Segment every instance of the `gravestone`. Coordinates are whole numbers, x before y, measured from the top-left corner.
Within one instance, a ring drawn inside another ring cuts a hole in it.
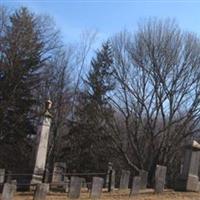
[[[34,200],[45,200],[49,189],[49,184],[45,183],[40,183],[42,184],[37,184],[36,189],[34,195]]]
[[[156,193],[160,193],[164,191],[165,182],[166,178],[167,167],[163,166],[157,165],[155,175],[155,191]]]
[[[3,185],[5,180],[5,169],[0,169],[0,193],[1,193],[3,189]]]
[[[93,177],[92,185],[91,196],[92,199],[100,199],[101,195],[104,182],[104,179],[100,177]]]
[[[78,199],[80,197],[81,185],[81,178],[77,177],[71,177],[70,183],[69,196],[70,199]]]
[[[87,188],[87,185],[86,178],[81,178],[81,187],[83,188]]]
[[[177,178],[176,177],[175,186],[175,190],[180,191],[188,191],[199,192],[200,190],[199,183],[199,179],[198,175],[200,160],[200,144],[195,141],[193,141],[191,142],[185,146],[184,159],[182,168],[181,172]]]
[[[3,184],[5,179],[5,169],[0,169],[0,184]]]
[[[64,176],[66,169],[66,163],[62,162],[56,162],[55,164],[54,162],[54,167],[52,181],[53,183],[57,183],[64,182]]]
[[[141,177],[139,176],[135,176],[137,177],[133,177],[132,188],[131,189],[130,196],[132,196],[138,194],[141,187]]]
[[[4,200],[13,200],[15,192],[16,192],[16,184],[12,183],[5,183],[3,188],[2,197],[1,199]]]
[[[6,171],[6,181],[7,183],[11,183],[12,179],[12,172],[10,171]]]
[[[120,180],[120,189],[128,189],[129,184],[130,172],[131,171],[123,170],[122,171],[122,172]]]
[[[69,192],[69,185],[70,181],[68,177],[66,175],[64,178],[65,188],[64,189],[66,193]]]
[[[105,185],[107,189],[108,187],[108,191],[110,191],[114,189],[115,187],[115,170],[113,168],[113,164],[114,163],[110,162],[108,163],[108,167],[106,179],[106,184]]]
[[[141,189],[146,189],[147,185],[148,177],[148,172],[144,170],[140,170],[139,173],[140,178],[141,176]]]

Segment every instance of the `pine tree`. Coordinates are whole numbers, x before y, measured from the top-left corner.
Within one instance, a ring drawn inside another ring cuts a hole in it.
[[[4,151],[0,151],[0,159],[5,167],[9,168],[9,163],[14,167],[12,163],[21,163],[16,161],[8,162],[8,153],[12,154],[12,151],[18,152],[19,157],[11,157],[14,159],[25,158],[21,155],[28,153],[28,147],[26,141],[27,135],[35,133],[35,129],[32,122],[33,118],[32,106],[35,105],[34,91],[40,84],[44,62],[48,56],[47,43],[44,39],[45,31],[45,24],[42,25],[39,17],[32,13],[26,8],[21,8],[17,10],[10,16],[9,21],[6,25],[6,30],[1,36],[0,41],[2,41],[0,52],[0,70],[3,75],[0,81],[0,147],[4,149]],[[3,152],[8,152],[4,156]]]
[[[88,73],[87,79],[85,81],[85,90],[82,92],[80,92],[80,98],[77,107],[76,117],[77,119],[76,121],[71,123],[71,126],[67,140],[66,149],[62,152],[64,152],[66,160],[68,163],[69,168],[77,169],[78,171],[82,170],[95,171],[101,171],[106,169],[110,154],[108,155],[109,137],[106,131],[106,127],[105,123],[112,117],[113,111],[109,104],[107,96],[113,90],[115,85],[112,76],[112,65],[113,63],[111,46],[109,42],[107,42],[102,45],[102,49],[96,53],[96,58],[92,59],[91,64],[91,68]],[[70,155],[70,158],[66,156],[66,155]]]

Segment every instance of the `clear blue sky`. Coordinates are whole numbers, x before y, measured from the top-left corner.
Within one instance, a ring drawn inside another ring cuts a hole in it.
[[[76,40],[84,29],[94,29],[98,30],[100,39],[105,39],[108,37],[125,28],[129,30],[134,30],[137,28],[137,24],[141,19],[152,16],[153,17],[166,18],[168,17],[175,18],[180,25],[182,29],[195,32],[200,35],[200,0],[162,0],[145,0],[147,1],[139,0],[124,0],[119,1],[115,0],[94,0],[80,1],[76,0],[72,1],[66,0],[26,0],[22,1],[14,0],[0,0],[0,4],[6,5],[11,8],[16,8],[20,6],[26,6],[36,13],[43,14],[47,14],[53,17],[59,29],[60,29],[65,42],[71,41],[72,42]]]

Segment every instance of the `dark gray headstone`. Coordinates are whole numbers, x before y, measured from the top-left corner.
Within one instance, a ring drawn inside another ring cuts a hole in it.
[[[7,171],[6,176],[6,181],[7,183],[11,183],[12,179],[12,172],[11,171]]]
[[[66,193],[69,192],[69,185],[70,181],[68,177],[66,175],[64,179],[65,185],[65,191]]]
[[[42,184],[38,184],[36,187],[35,193],[34,196],[34,200],[45,200],[49,189],[49,184],[45,183],[40,183]]]
[[[81,184],[82,189],[83,188],[87,188],[87,183],[85,178],[80,178],[82,179]]]
[[[164,191],[165,182],[166,178],[167,167],[163,166],[157,165],[155,175],[155,191],[156,193],[160,193]]]
[[[129,184],[130,172],[131,171],[123,170],[122,171],[122,172],[120,180],[120,189],[128,189]]]
[[[141,187],[141,177],[139,176],[137,176],[133,178],[132,187],[130,194],[130,196],[132,196],[138,194]]]
[[[16,192],[16,185],[13,183],[5,183],[3,189],[2,196],[2,200],[13,200],[15,192]]]
[[[52,183],[59,183],[64,182],[64,176],[66,169],[66,163],[61,162],[57,162],[55,163],[54,164],[54,168],[53,172]]]
[[[78,177],[71,177],[70,183],[69,196],[70,199],[78,199],[80,197],[81,187],[81,181],[82,179]]]
[[[109,184],[109,179],[110,171],[113,170],[113,163],[111,162],[108,163],[108,168],[106,178],[106,188],[108,188]]]
[[[176,178],[175,185],[174,189],[178,191],[191,191],[198,192],[199,190],[199,178],[198,174],[200,161],[200,144],[195,141],[189,141],[189,144],[185,146],[184,157],[183,163],[182,165],[182,169],[180,173]]]
[[[0,184],[4,183],[5,177],[5,169],[0,169]]]
[[[144,170],[140,170],[139,173],[140,178],[141,176],[141,189],[146,189],[147,185],[148,177],[148,172]]]
[[[100,177],[93,177],[92,185],[91,196],[92,199],[100,199],[101,195],[104,182],[104,179]]]

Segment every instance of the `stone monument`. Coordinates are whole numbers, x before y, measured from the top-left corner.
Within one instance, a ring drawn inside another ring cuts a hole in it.
[[[46,160],[48,143],[50,127],[52,118],[52,116],[49,111],[52,105],[52,103],[50,100],[46,101],[45,110],[45,111],[42,115],[40,123],[38,127],[37,136],[37,143],[36,156],[34,170],[31,182],[31,184],[35,184],[40,183],[42,182],[45,170]]]
[[[180,175],[177,178],[175,182],[175,190],[180,191],[188,191],[199,192],[200,190],[200,186],[198,174],[199,169],[200,157],[200,144],[194,140],[189,144],[185,146],[185,150],[184,159]]]

